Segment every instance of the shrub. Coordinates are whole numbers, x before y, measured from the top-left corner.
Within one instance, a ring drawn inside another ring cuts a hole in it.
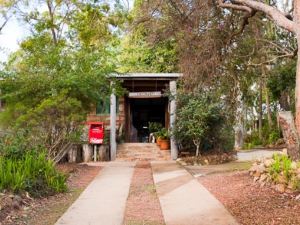
[[[173,131],[172,131],[178,141],[186,146],[191,146],[191,143],[196,146],[196,156],[200,151],[200,147],[202,152],[213,150],[228,151],[233,149],[234,136],[233,133],[232,125],[229,121],[229,117],[223,107],[225,107],[219,99],[215,99],[203,93],[195,95],[187,95],[179,96],[179,99],[176,122]]]
[[[258,131],[254,131],[249,135],[246,136],[244,140],[245,142],[244,148],[249,149],[254,147],[264,145],[262,146],[272,145],[276,144],[276,142],[281,136],[280,130],[272,128],[271,128],[267,125],[263,127],[262,131],[262,135],[261,139],[259,136],[259,132]]]
[[[0,191],[6,189],[18,193],[24,191],[28,192],[34,196],[39,196],[50,195],[59,192],[63,192],[67,190],[66,181],[66,177],[62,174],[56,170],[54,163],[46,158],[46,154],[43,152],[30,151],[25,153],[22,157],[18,158],[13,157],[9,158],[9,157],[0,156]]]
[[[3,134],[1,138],[0,139],[0,156],[7,158],[19,159],[23,157],[28,148],[30,148],[29,144],[26,139],[24,133],[23,129],[22,131],[19,131],[14,134],[9,132],[10,133]]]
[[[269,170],[272,180],[277,180],[281,172],[282,172],[286,179],[287,178],[288,180],[289,176],[289,172],[291,164],[291,160],[286,156],[285,155],[281,156],[282,155],[275,154],[273,157],[274,161],[271,166]]]

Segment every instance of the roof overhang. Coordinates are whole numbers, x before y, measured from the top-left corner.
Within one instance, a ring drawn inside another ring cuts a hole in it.
[[[122,80],[150,80],[154,79],[159,80],[174,80],[178,79],[184,75],[180,73],[127,73],[125,74],[112,74],[111,77],[116,78]]]

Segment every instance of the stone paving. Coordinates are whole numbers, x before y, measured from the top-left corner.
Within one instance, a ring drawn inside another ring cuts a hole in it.
[[[96,163],[103,167],[99,174],[84,191],[80,196],[57,222],[55,225],[123,225],[125,209],[134,168],[137,161],[142,160],[151,161],[152,172],[156,190],[159,200],[166,225],[237,225],[236,221],[220,202],[185,169],[175,162],[166,160],[171,158],[169,151],[160,151],[155,144],[138,144],[137,143],[120,145],[116,161],[112,162]]]
[[[104,168],[100,172],[99,174],[65,213],[56,223],[55,225],[121,225],[123,221],[127,198],[135,163],[133,162],[110,162],[105,164]]]
[[[153,176],[157,192],[161,205],[166,225],[236,225],[238,224],[234,218],[216,198],[189,173],[175,162],[152,162]]]

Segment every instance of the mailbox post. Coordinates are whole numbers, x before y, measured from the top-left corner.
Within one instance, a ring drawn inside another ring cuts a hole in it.
[[[94,160],[96,163],[97,159],[97,145],[103,144],[104,136],[104,123],[102,122],[89,122],[89,143],[93,145],[94,155]]]

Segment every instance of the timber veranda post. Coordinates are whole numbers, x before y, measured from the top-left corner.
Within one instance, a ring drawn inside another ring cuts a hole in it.
[[[176,85],[177,85],[175,80],[171,80],[169,84],[170,88],[171,97],[170,102],[170,126],[171,132],[173,129],[175,124],[176,116],[176,99],[177,89]],[[171,153],[171,158],[174,160],[176,160],[178,156],[178,149],[174,135],[171,135],[170,141]]]
[[[115,90],[116,89],[112,88],[112,92],[110,98],[110,153],[111,159],[112,161],[116,159],[117,144],[116,143],[116,99]],[[111,82],[111,86],[113,86],[113,82]]]

